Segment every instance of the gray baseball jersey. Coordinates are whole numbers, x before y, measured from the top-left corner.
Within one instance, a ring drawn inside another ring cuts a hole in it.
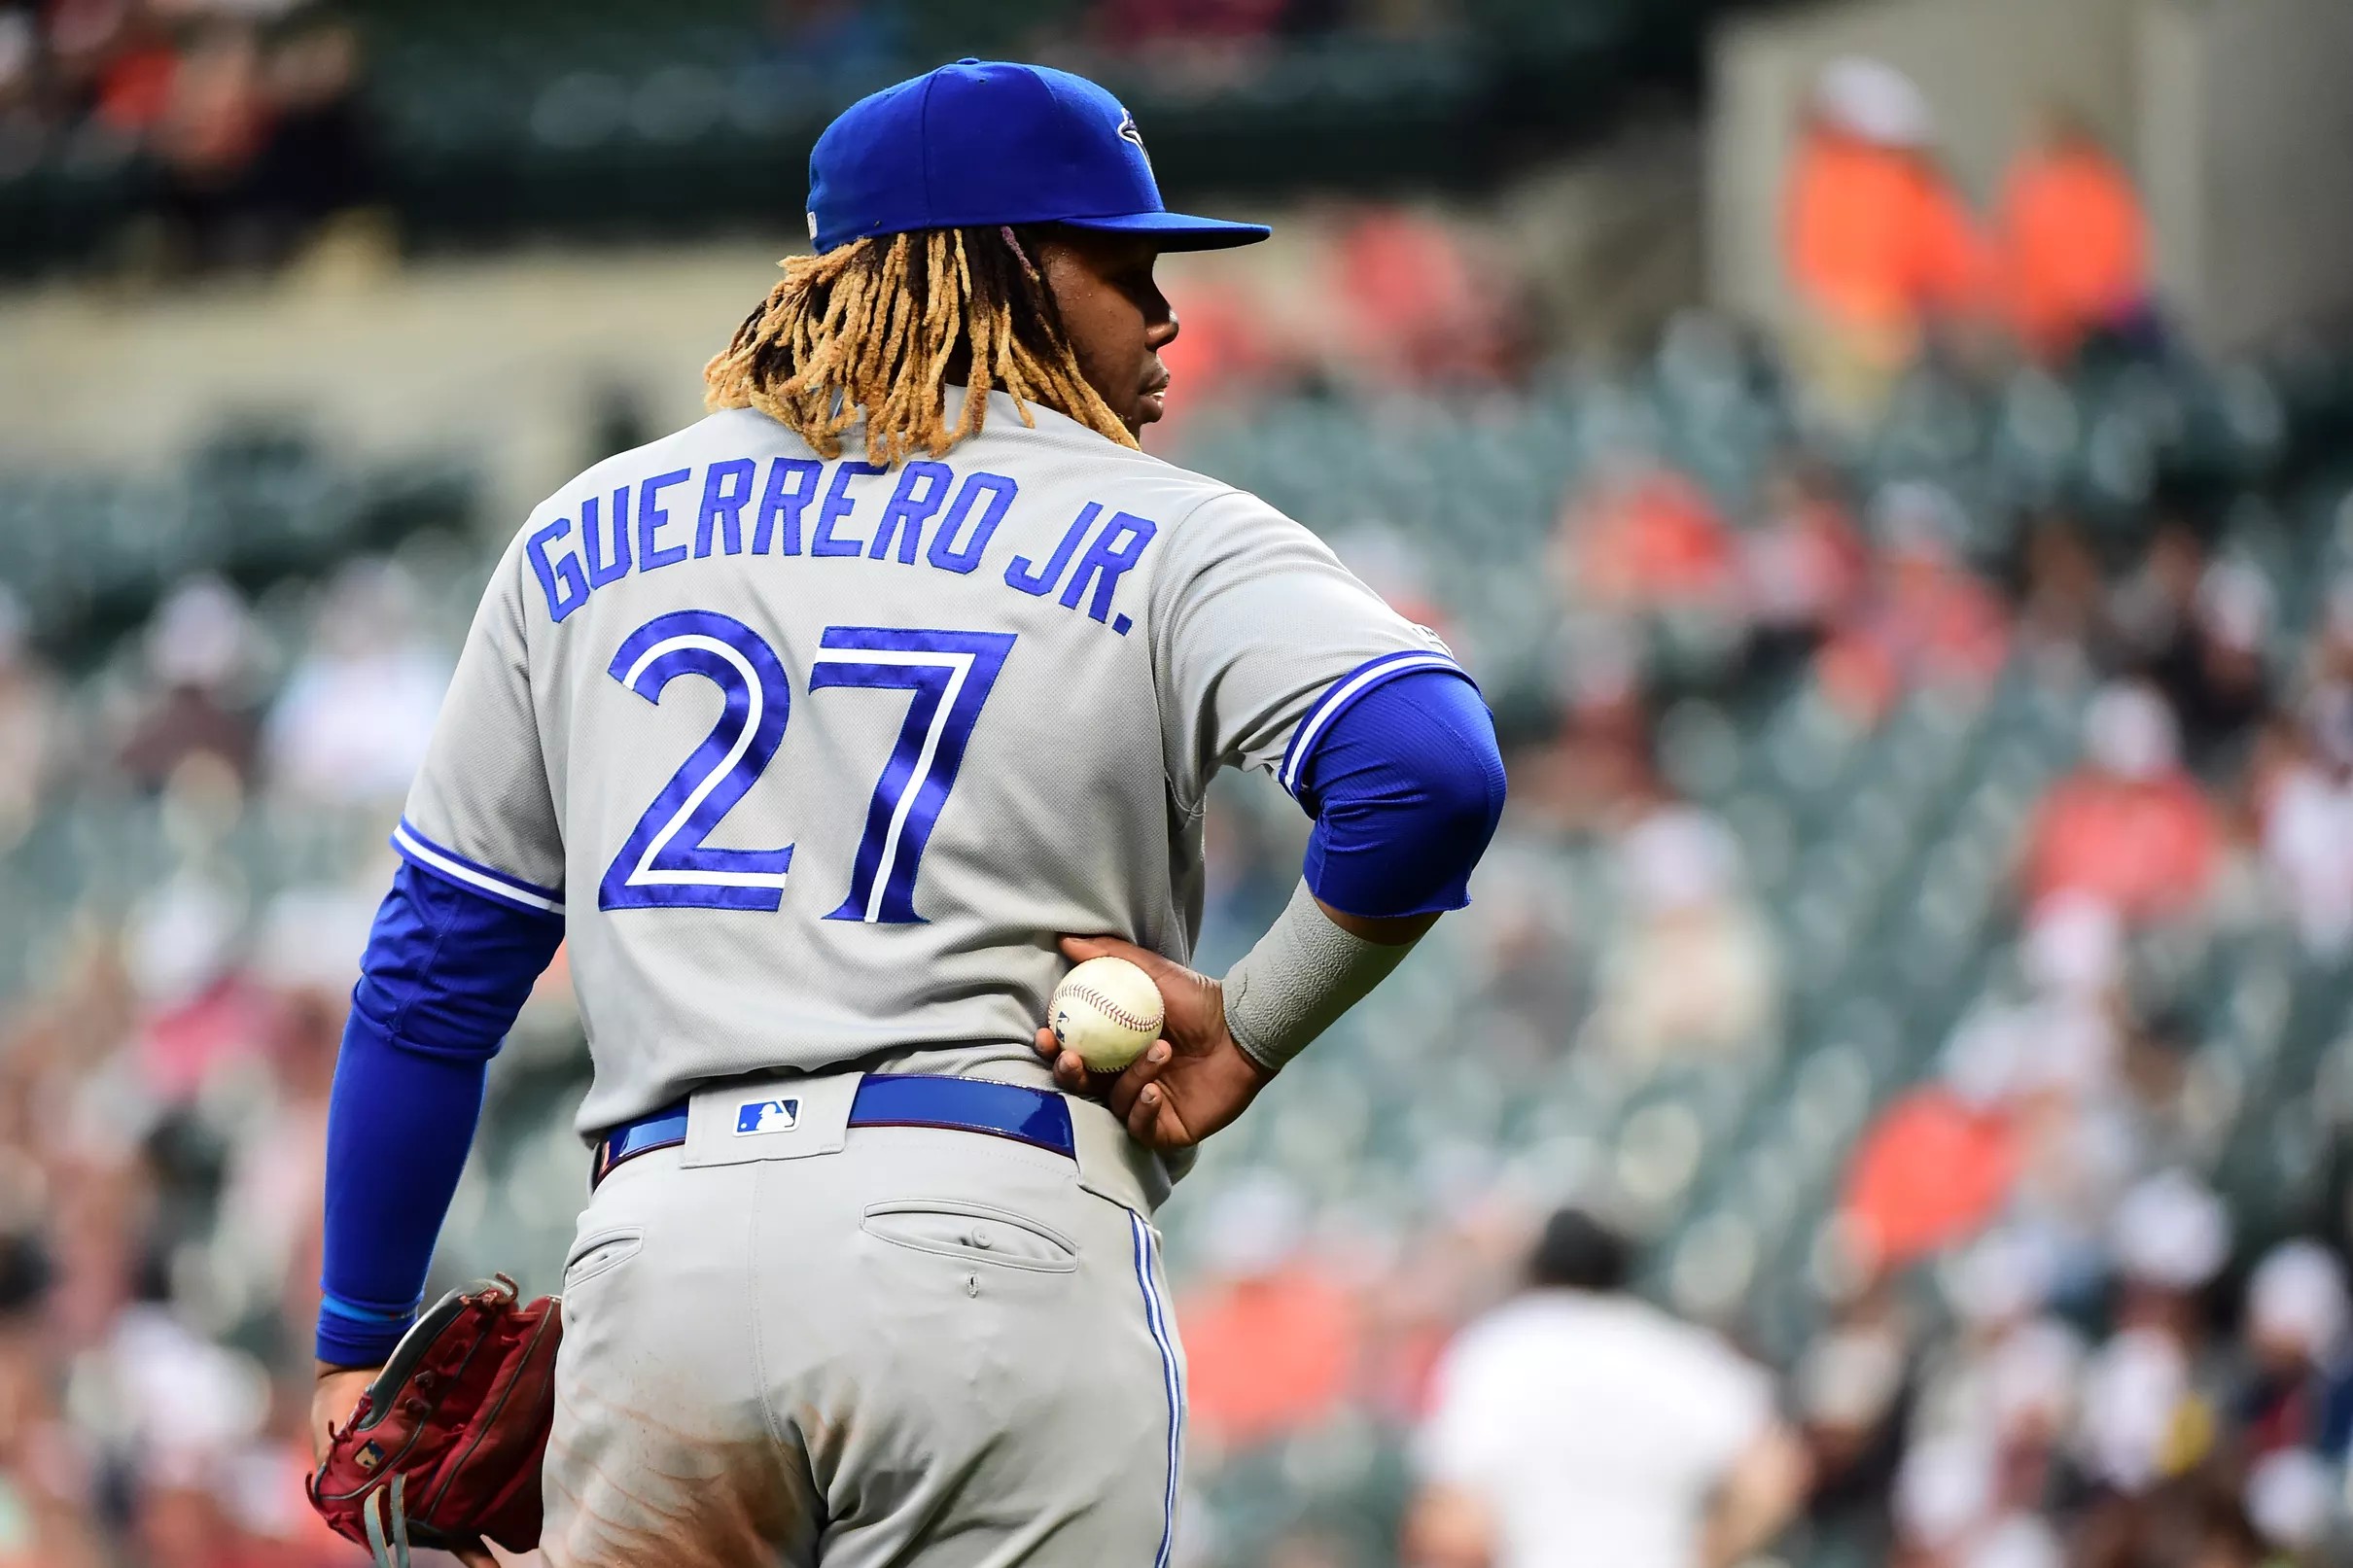
[[[1305,529],[1250,495],[1124,447],[1042,408],[1030,429],[999,393],[982,432],[941,460],[870,465],[853,445],[832,461],[758,411],[731,410],[593,467],[535,509],[489,582],[395,845],[418,865],[526,908],[562,914],[594,1075],[578,1122],[589,1133],[664,1106],[702,1081],[773,1068],[966,1073],[1048,1085],[1031,1043],[1064,961],[1057,933],[1113,932],[1183,961],[1196,939],[1202,905],[1201,819],[1208,781],[1222,765],[1276,769],[1291,786],[1314,735],[1360,692],[1402,671],[1451,663],[1437,640],[1394,613]]]

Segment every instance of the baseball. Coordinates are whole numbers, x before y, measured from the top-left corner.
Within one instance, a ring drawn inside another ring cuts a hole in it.
[[[1163,1001],[1155,984],[1141,966],[1118,957],[1101,957],[1078,963],[1058,985],[1049,1003],[1051,1032],[1062,1047],[1077,1054],[1091,1071],[1109,1072],[1124,1069],[1158,1036],[1164,1020]]]

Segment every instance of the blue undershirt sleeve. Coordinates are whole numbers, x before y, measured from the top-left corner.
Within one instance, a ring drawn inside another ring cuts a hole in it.
[[[1335,910],[1369,918],[1391,918],[1442,912],[1467,904],[1467,880],[1494,832],[1505,798],[1505,776],[1491,715],[1470,679],[1455,670],[1422,668],[1372,685],[1325,722],[1300,771],[1299,802],[1316,819],[1303,867],[1314,895]]]
[[[376,916],[345,1031],[330,1101],[321,1307],[315,1354],[330,1365],[371,1366],[381,1362],[416,1316],[438,1234],[466,1161],[481,1106],[486,1067],[562,938],[562,918],[502,902],[408,862],[402,865]]]

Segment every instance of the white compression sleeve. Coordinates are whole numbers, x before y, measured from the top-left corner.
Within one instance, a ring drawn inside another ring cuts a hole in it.
[[[1277,1071],[1387,977],[1414,945],[1373,943],[1341,928],[1322,911],[1303,879],[1272,926],[1223,979],[1223,1007],[1228,1028],[1241,1051],[1271,1072]]]

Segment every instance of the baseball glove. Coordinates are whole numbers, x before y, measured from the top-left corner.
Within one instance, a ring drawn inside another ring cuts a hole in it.
[[[541,1470],[553,1415],[553,1372],[561,1332],[560,1300],[546,1296],[523,1305],[513,1281],[501,1274],[495,1281],[445,1297],[410,1329],[362,1396],[347,1426],[332,1430],[330,1450],[307,1485],[312,1506],[340,1535],[369,1548],[378,1568],[406,1568],[410,1545],[442,1550],[486,1539],[518,1553],[536,1547],[542,1526]]]

